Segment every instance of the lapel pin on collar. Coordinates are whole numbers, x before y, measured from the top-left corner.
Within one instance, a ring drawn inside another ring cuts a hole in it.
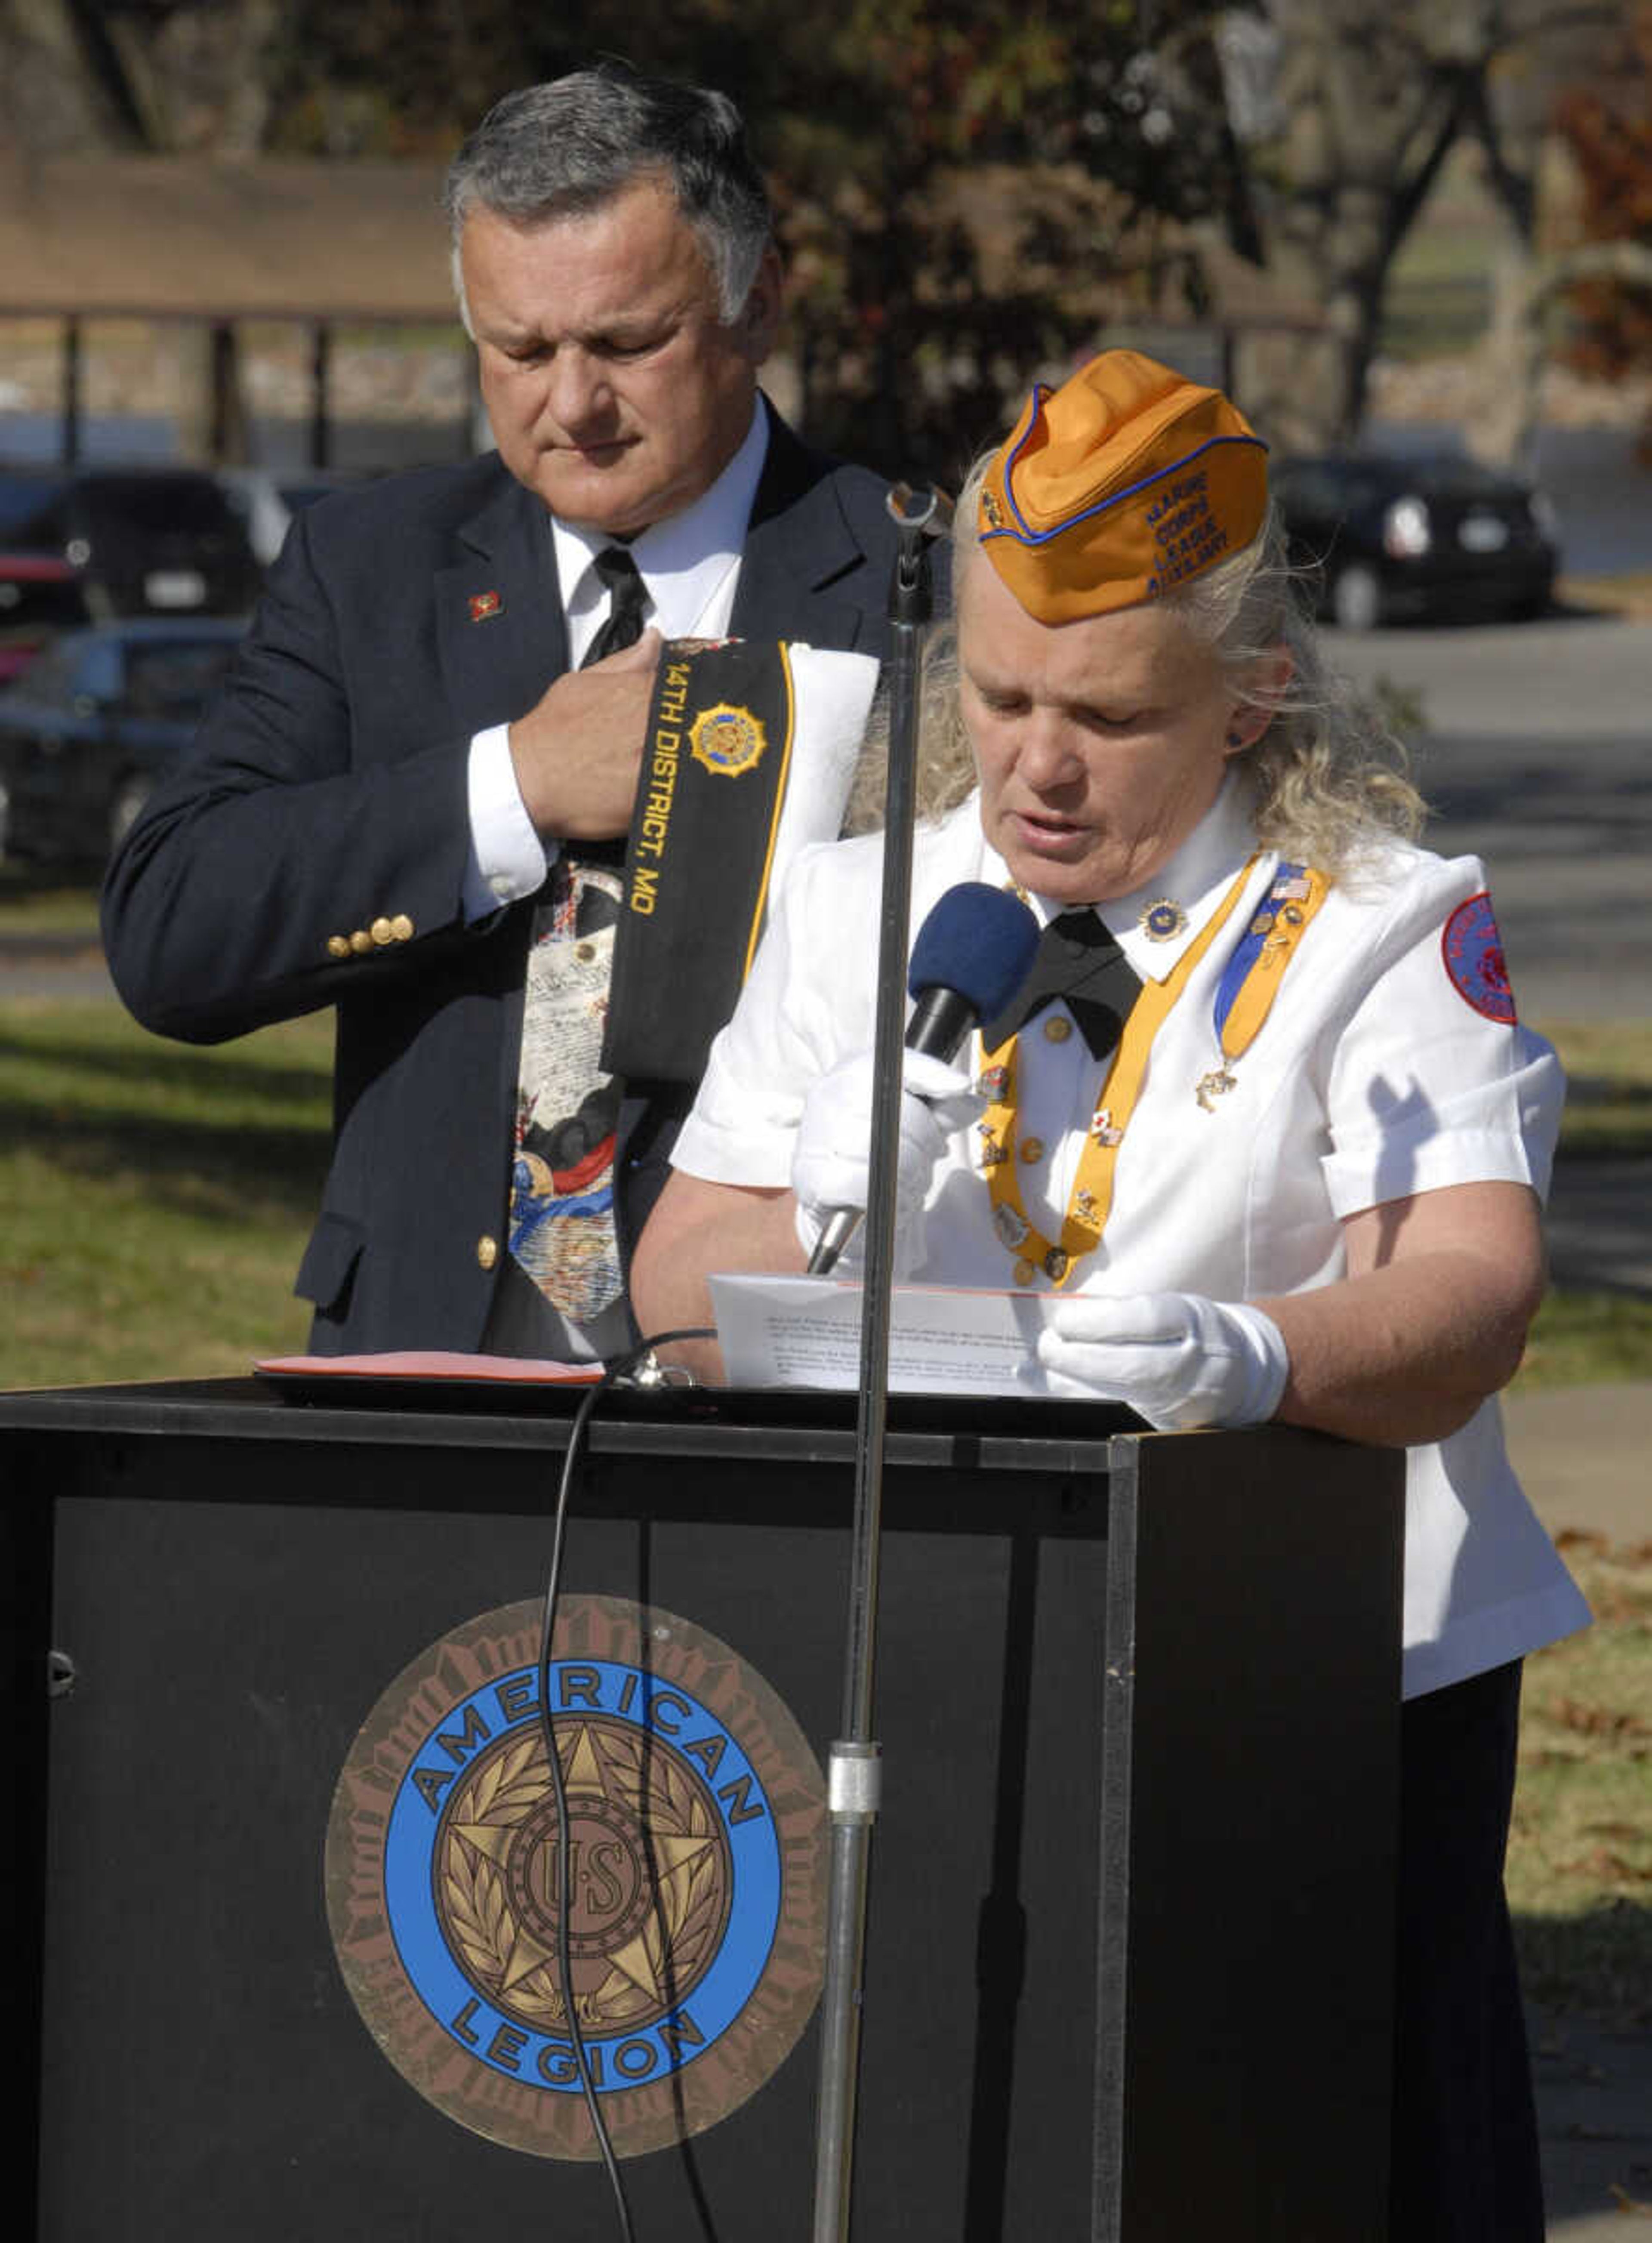
[[[468,619],[473,623],[488,620],[503,613],[502,596],[495,589],[489,589],[468,596]]]
[[[1188,924],[1186,913],[1178,903],[1169,898],[1162,898],[1146,905],[1139,914],[1138,925],[1148,939],[1154,941],[1164,941],[1174,939],[1185,931]]]

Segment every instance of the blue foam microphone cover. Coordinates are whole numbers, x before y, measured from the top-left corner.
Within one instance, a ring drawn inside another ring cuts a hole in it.
[[[1010,1003],[1031,968],[1039,940],[1039,925],[1024,902],[1008,891],[983,882],[966,882],[949,889],[929,912],[914,943],[908,973],[908,990],[918,1002],[905,1039],[909,1047],[950,1059],[976,1021],[994,1017]]]
[[[908,992],[917,1000],[903,1038],[906,1047],[950,1061],[978,1020],[991,1019],[1010,1003],[1030,972],[1041,936],[1038,922],[1026,905],[1009,892],[982,882],[958,883],[943,895],[926,916],[912,948],[908,975]],[[863,1218],[861,1208],[836,1209],[829,1215],[808,1264],[809,1274],[825,1275],[833,1268]]]

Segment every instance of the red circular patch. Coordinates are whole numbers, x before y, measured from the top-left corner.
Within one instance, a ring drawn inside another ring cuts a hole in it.
[[[1517,1014],[1501,939],[1488,895],[1483,891],[1460,905],[1447,923],[1441,939],[1444,964],[1454,987],[1474,1009],[1498,1023],[1514,1024]]]

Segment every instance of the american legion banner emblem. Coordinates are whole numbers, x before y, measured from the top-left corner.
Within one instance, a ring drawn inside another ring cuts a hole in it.
[[[638,2156],[715,2125],[743,2103],[782,2065],[812,2014],[822,1983],[827,1859],[824,1781],[809,1743],[778,1695],[736,1653],[688,1621],[618,1600],[578,1595],[563,1598],[550,1667],[552,1712],[568,1815],[569,1955],[575,2017],[615,2153]],[[451,2118],[499,2143],[555,2159],[586,2160],[598,2154],[578,2077],[558,1958],[558,1820],[538,1707],[541,1604],[530,1600],[474,1617],[420,1654],[386,1688],[359,1731],[336,1787],[326,1840],[326,1898],[332,1936],[346,1984],[374,2041],[413,2088]]]

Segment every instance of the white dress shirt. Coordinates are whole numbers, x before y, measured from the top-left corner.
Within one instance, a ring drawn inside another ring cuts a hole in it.
[[[647,595],[646,623],[658,628],[664,638],[725,637],[732,611],[743,542],[768,446],[767,414],[759,398],[746,437],[717,480],[686,509],[646,529],[628,542]],[[469,744],[468,791],[472,851],[464,891],[466,917],[477,919],[539,891],[553,858],[522,805],[510,752],[507,724],[479,731]],[[591,563],[614,539],[551,516],[549,522],[554,595],[561,601],[567,632],[569,669],[578,669],[607,615],[607,594]]]

